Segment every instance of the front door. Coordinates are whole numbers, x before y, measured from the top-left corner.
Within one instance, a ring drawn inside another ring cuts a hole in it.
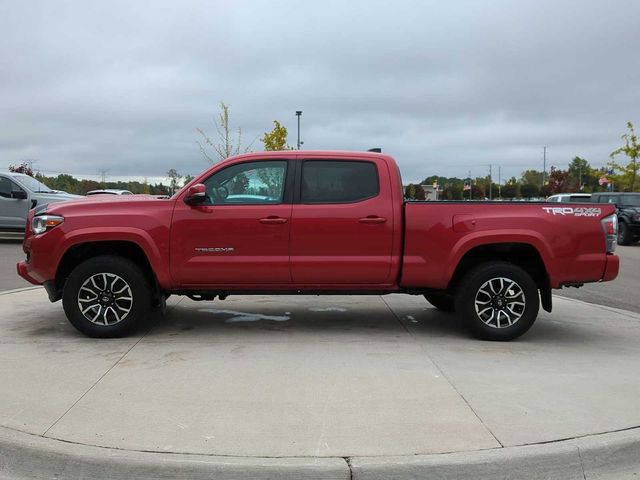
[[[171,270],[174,281],[182,285],[211,285],[226,286],[260,284],[284,284],[291,283],[289,264],[289,239],[292,205],[285,195],[289,167],[287,160],[259,160],[235,164],[218,171],[205,180],[207,200],[199,206],[190,206],[181,201],[176,204],[173,217],[171,233]]]

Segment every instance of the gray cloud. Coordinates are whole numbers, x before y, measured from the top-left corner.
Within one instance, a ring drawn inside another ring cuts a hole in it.
[[[90,174],[106,167],[111,174],[162,176],[169,167],[193,175],[208,166],[198,152],[196,126],[211,131],[220,99],[231,104],[233,122],[242,127],[246,141],[259,137],[278,118],[289,130],[291,143],[295,143],[295,110],[303,109],[302,130],[306,148],[360,150],[379,145],[399,160],[405,180],[419,180],[428,175],[485,175],[489,164],[502,167],[503,177],[516,176],[526,168],[541,168],[542,146],[549,146],[549,163],[564,167],[576,154],[596,165],[604,164],[629,119],[640,122],[640,63],[638,59],[640,3],[625,1],[404,1],[394,2],[194,1],[16,2],[0,0],[0,146],[1,168],[25,158],[36,158],[42,171]]]

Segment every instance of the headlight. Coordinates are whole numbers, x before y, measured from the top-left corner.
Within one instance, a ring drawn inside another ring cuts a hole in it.
[[[34,234],[40,234],[63,223],[64,219],[62,216],[48,215],[42,215],[38,216],[35,216],[32,221],[32,230]]]
[[[640,213],[637,213],[633,215],[633,221],[636,222],[640,222]]]

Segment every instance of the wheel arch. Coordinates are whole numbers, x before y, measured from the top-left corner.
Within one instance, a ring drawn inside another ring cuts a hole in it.
[[[455,269],[447,287],[448,291],[455,292],[461,281],[467,273],[478,265],[492,261],[505,261],[519,266],[529,273],[538,287],[540,293],[542,306],[546,311],[551,312],[552,307],[551,286],[548,272],[540,252],[532,244],[517,242],[495,243],[478,245],[470,249],[462,256]]]
[[[58,299],[64,287],[66,280],[73,269],[82,262],[91,258],[104,255],[116,255],[127,259],[138,265],[153,288],[155,297],[159,297],[161,291],[159,283],[151,263],[145,250],[136,242],[129,240],[101,240],[97,241],[88,241],[75,243],[67,248],[58,265],[55,278],[55,291]]]

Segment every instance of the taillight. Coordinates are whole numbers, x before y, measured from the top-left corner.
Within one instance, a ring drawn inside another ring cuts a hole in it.
[[[602,227],[605,235],[606,252],[611,253],[615,251],[617,240],[618,223],[616,214],[613,214],[601,220]]]

